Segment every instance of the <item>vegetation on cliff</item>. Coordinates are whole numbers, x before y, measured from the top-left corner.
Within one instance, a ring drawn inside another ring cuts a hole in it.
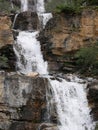
[[[10,2],[5,0],[0,0],[0,12],[4,12],[5,13],[10,12],[11,8]]]
[[[89,47],[85,47],[80,49],[75,55],[76,60],[76,64],[77,68],[80,72],[81,73],[85,73],[89,74],[98,75],[98,43]]]
[[[0,69],[4,68],[8,68],[9,67],[8,62],[8,58],[3,55],[4,56],[0,56]]]
[[[98,130],[98,122],[95,129],[96,130]]]
[[[63,12],[68,13],[80,13],[81,9],[82,8],[86,6],[93,6],[91,5],[97,6],[98,4],[98,0],[59,0],[61,1],[57,0],[50,0],[46,5],[46,10],[49,11]]]
[[[7,13],[7,14],[11,12],[12,11],[16,11],[20,9],[15,5],[14,4],[14,8],[12,8],[11,1],[9,0],[0,0],[0,12],[3,13]]]

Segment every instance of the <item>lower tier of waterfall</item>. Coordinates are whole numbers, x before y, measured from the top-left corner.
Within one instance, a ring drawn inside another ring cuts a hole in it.
[[[49,78],[50,83],[50,87],[52,92],[53,97],[50,103],[55,104],[56,110],[57,110],[58,120],[58,129],[61,130],[94,130],[95,124],[93,122],[91,117],[90,116],[90,108],[89,110],[86,94],[86,84],[80,83],[79,84],[77,79],[76,81],[76,77],[73,78],[75,78],[74,80],[69,82],[64,79],[60,79],[58,80]],[[50,113],[52,111],[51,107],[50,109]]]

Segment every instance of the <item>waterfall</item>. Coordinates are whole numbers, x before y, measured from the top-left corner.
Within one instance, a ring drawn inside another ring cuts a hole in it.
[[[21,0],[21,11],[23,12],[28,10],[28,0]]]
[[[16,55],[18,58],[17,65],[20,69],[20,72],[25,73],[29,73],[33,71],[34,72],[38,72],[40,74],[48,74],[47,67],[47,62],[44,62],[43,57],[41,52],[41,48],[39,40],[38,42],[37,40],[36,36],[37,37],[39,32],[36,31],[31,33],[29,32],[20,32],[18,38],[17,36],[17,41],[14,48]]]
[[[44,0],[37,0],[36,6],[37,12],[42,13],[46,12],[45,11],[44,4]]]
[[[44,61],[43,56],[41,50],[40,42],[37,39],[37,37],[39,33],[39,31],[29,32],[25,32],[21,31],[18,36],[17,39],[16,44],[15,42],[14,48],[17,58],[17,66],[20,72],[27,74],[28,73],[33,72],[37,72],[42,75],[46,73],[45,77],[49,80],[50,83],[49,88],[51,89],[52,95],[52,104],[55,104],[55,106],[57,113],[58,119],[58,123],[57,125],[59,130],[94,130],[94,127],[92,119],[90,115],[90,110],[88,106],[86,95],[86,84],[77,82],[79,81],[77,79],[76,77],[73,81],[71,78],[71,81],[66,81],[65,79],[59,78],[59,80],[53,79],[48,75],[47,62]],[[49,17],[44,12],[45,11],[44,6],[44,1],[42,0],[38,0],[37,3],[37,10],[38,14],[41,18],[41,21],[43,18],[43,26],[45,26],[46,22],[47,22]],[[27,1],[21,0],[22,10],[22,11],[26,11],[28,8]],[[49,108],[51,114],[52,108]],[[49,107],[49,102],[48,105]]]
[[[14,27],[16,20],[18,16],[18,13],[17,13],[14,18],[13,24],[12,25],[12,29],[14,29]]]
[[[62,81],[55,80],[51,80],[51,78],[49,78],[50,83],[50,87],[52,91],[53,95],[53,101],[56,105],[57,112],[58,116],[58,126],[59,130],[94,130],[94,126],[92,122],[92,120],[89,114],[90,113],[90,109],[88,108],[87,97],[86,99],[86,94],[85,90],[86,84],[80,83],[76,80],[69,82],[64,79],[59,79]]]

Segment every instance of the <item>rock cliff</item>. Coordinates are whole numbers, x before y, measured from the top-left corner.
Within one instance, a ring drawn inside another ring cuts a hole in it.
[[[96,10],[88,9],[84,9],[82,13],[79,15],[70,15],[62,13],[63,14],[54,14],[52,19],[48,22],[46,28],[40,33],[39,40],[40,40],[42,45],[42,49],[44,54],[45,59],[49,61],[50,69],[51,70],[59,70],[67,71],[65,70],[64,69],[64,64],[68,59],[68,55],[66,54],[72,54],[81,47],[86,46],[88,46],[98,41],[98,11]],[[59,61],[59,65],[58,63]],[[54,67],[55,66],[57,67]]]
[[[15,70],[15,63],[16,59],[13,49],[13,45],[14,41],[13,34],[11,28],[12,23],[10,17],[8,15],[2,14],[4,15],[0,15],[0,55],[1,59],[3,57],[7,59],[6,63],[7,61],[7,65],[6,67],[4,62],[3,64],[1,60],[0,63],[1,61],[0,68],[0,69],[11,70]],[[1,66],[1,64],[2,64],[4,65]]]
[[[0,72],[0,130],[36,130],[40,129],[41,130],[45,130],[51,127],[51,129],[55,130],[56,126],[57,125],[52,122],[50,123],[48,116],[47,100],[48,96],[47,95],[49,91],[48,88],[49,83],[47,79],[46,78],[38,77],[33,78],[17,74],[18,73],[6,73],[2,72],[1,74]],[[49,95],[51,95],[50,93]]]

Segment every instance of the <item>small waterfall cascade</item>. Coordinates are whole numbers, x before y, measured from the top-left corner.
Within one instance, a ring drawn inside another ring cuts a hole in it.
[[[14,27],[16,20],[18,16],[18,13],[17,13],[14,18],[13,24],[12,25],[12,29],[14,29]]]
[[[52,14],[50,13],[45,13],[45,11],[44,0],[38,0],[36,3],[36,12],[38,13],[39,19],[41,23],[41,24],[43,27],[44,28],[46,24],[49,20],[50,19],[52,18]]]
[[[20,73],[21,72],[26,74],[27,73],[33,72],[31,71],[36,72],[38,72],[40,74],[48,74],[47,67],[47,62],[44,61],[43,58],[41,51],[41,49],[40,42],[36,40],[38,39],[36,38],[39,32],[37,31],[30,33],[32,32],[22,32],[24,31],[20,32],[18,38],[17,36],[17,41],[14,48],[16,55],[18,58],[17,65],[20,69]]]
[[[17,66],[19,69],[19,71],[25,74],[27,74],[31,72],[36,72],[40,74],[41,75],[45,74],[45,77],[48,78],[48,79],[50,83],[49,88],[51,89],[52,93],[52,104],[55,104],[56,109],[57,113],[58,121],[58,130],[94,130],[94,124],[90,115],[90,110],[88,106],[86,95],[86,84],[82,83],[78,83],[80,82],[78,78],[75,77],[75,80],[71,79],[71,81],[68,81],[62,78],[59,78],[59,80],[55,79],[53,79],[48,75],[47,62],[44,61],[43,56],[41,52],[41,48],[40,43],[37,39],[38,34],[39,36],[39,31],[29,32],[27,32],[21,31],[18,36],[14,48],[17,58]],[[43,12],[45,12],[44,5],[44,0],[38,0],[37,3],[37,10],[39,17],[40,21],[41,19],[43,23],[43,28],[50,17],[51,16],[51,14],[48,15]],[[28,9],[28,5],[27,0],[21,0],[22,7],[22,11],[26,11]],[[49,108],[50,114],[53,108]],[[49,107],[49,102],[48,105]]]
[[[21,12],[28,11],[28,0],[21,0]]]
[[[36,11],[40,13],[44,13],[45,12],[44,1],[45,0],[37,0],[36,5]]]
[[[94,130],[94,123],[93,125],[92,120],[89,114],[90,113],[90,109],[89,109],[87,100],[86,95],[85,88],[86,90],[86,84],[82,83],[79,83],[77,79],[71,80],[70,82],[65,80],[66,79],[59,79],[62,81],[55,80],[51,80],[49,77],[50,85],[52,92],[53,97],[52,102],[55,104],[58,116],[58,125],[59,123],[58,128],[60,130]],[[52,111],[51,109],[50,111]]]

